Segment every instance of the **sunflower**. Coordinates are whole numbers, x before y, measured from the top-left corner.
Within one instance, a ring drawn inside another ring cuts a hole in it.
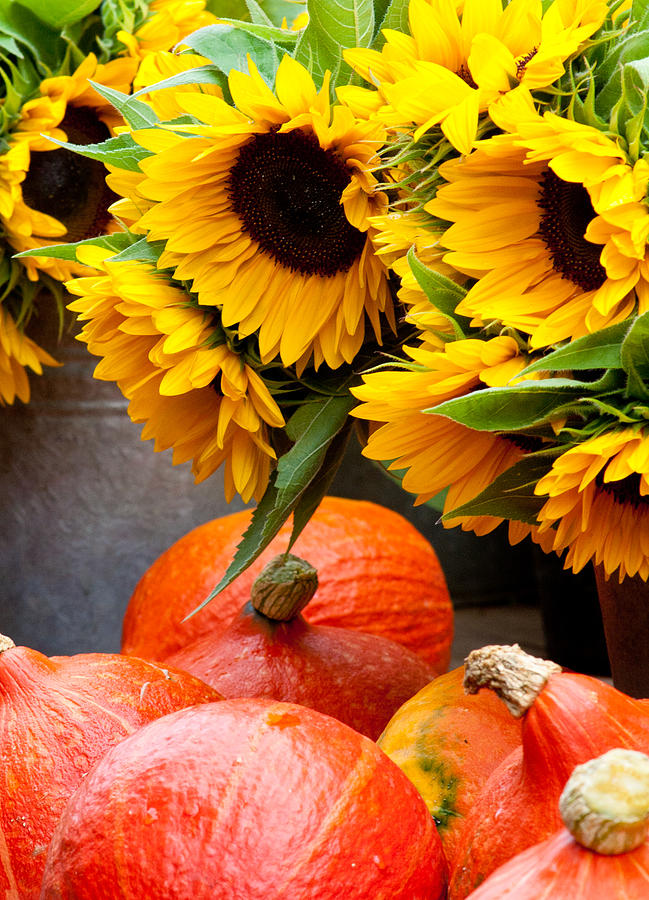
[[[79,298],[68,305],[85,324],[79,337],[93,354],[102,357],[94,372],[96,379],[114,381],[130,401],[128,411],[133,422],[143,423],[142,440],[153,439],[155,451],[173,448],[173,464],[191,461],[196,482],[201,482],[224,464],[225,492],[228,503],[237,491],[245,501],[262,498],[275,454],[269,442],[269,429],[283,427],[284,418],[261,377],[247,361],[229,347],[210,313],[197,307],[182,288],[144,262],[112,262],[107,251],[87,245],[77,252],[84,263],[99,272],[67,282],[69,292]]]
[[[519,124],[519,134],[498,135],[480,143],[470,158],[449,160],[439,168],[447,182],[424,208],[434,216],[452,223],[439,240],[449,251],[443,261],[477,281],[457,307],[459,314],[474,317],[475,325],[495,318],[531,336],[531,348],[541,348],[565,339],[579,337],[627,318],[637,306],[639,313],[649,309],[647,250],[649,214],[645,201],[649,168],[643,159],[631,166],[617,144],[594,128],[548,114]]]
[[[218,20],[206,11],[204,0],[153,0],[148,9],[147,17],[134,36],[120,30],[118,39],[127,49],[122,56],[100,63],[95,53],[89,52],[73,72],[44,79],[39,85],[38,94],[22,104],[19,117],[8,136],[9,147],[26,142],[30,152],[24,159],[21,183],[22,196],[14,197],[12,217],[3,217],[0,223],[11,247],[20,252],[66,241],[73,242],[113,231],[118,227],[107,208],[118,198],[106,184],[104,166],[100,162],[56,146],[50,139],[79,144],[101,143],[124,124],[122,117],[91,85],[91,81],[125,94],[130,93],[140,60],[156,50],[169,50],[191,31]],[[20,260],[30,280],[37,281],[43,272],[60,282],[84,271],[78,264],[50,257],[27,257]]]
[[[153,154],[139,163],[145,175],[136,190],[151,206],[134,225],[150,239],[166,242],[158,265],[172,268],[177,279],[190,282],[202,305],[219,308],[225,327],[237,326],[241,338],[257,333],[263,362],[280,357],[284,365],[325,362],[331,369],[353,360],[364,341],[366,317],[371,324],[376,340],[381,342],[381,313],[393,325],[390,293],[385,265],[373,253],[368,217],[385,209],[386,201],[370,171],[383,138],[381,126],[357,120],[345,105],[330,105],[327,79],[319,92],[305,68],[286,55],[277,69],[276,94],[269,89],[250,60],[250,75],[232,70],[228,81],[234,107],[218,97],[196,92],[175,94],[178,104],[202,123],[133,131],[133,138]]]
[[[174,76],[210,64],[208,59],[190,52],[178,53],[162,50],[145,56],[139,65],[133,83],[133,91],[140,91]],[[156,90],[140,95],[139,99],[149,103],[161,120],[172,120],[183,113],[176,100],[178,92],[200,92],[222,97],[222,89],[216,85],[205,83],[191,83]]]
[[[496,115],[505,95],[512,90],[530,91],[553,84],[564,73],[564,63],[602,24],[608,11],[606,0],[555,0],[543,10],[538,0],[515,0],[502,6],[500,2],[486,4],[481,0],[471,0],[459,5],[453,0],[410,0],[408,8],[410,35],[388,29],[384,31],[385,43],[380,51],[356,48],[345,51],[345,59],[363,78],[377,86],[384,103],[381,114],[387,123],[398,126],[415,123],[414,140],[437,124],[449,141],[462,153],[468,153],[475,141],[479,114],[484,111]]]
[[[30,368],[34,373],[41,374],[43,365],[58,366],[58,362],[19,329],[8,311],[0,303],[0,405],[12,404],[17,398],[26,403],[30,400],[30,389],[26,369]]]
[[[413,249],[417,258],[424,266],[449,278],[462,282],[466,279],[443,261],[444,250],[439,243],[439,228],[431,227],[432,217],[422,210],[412,209],[404,211],[392,211],[384,215],[372,217],[371,223],[375,231],[373,238],[376,253],[399,278],[398,298],[407,309],[406,319],[422,331],[426,330],[428,343],[437,343],[441,347],[445,338],[440,335],[452,335],[452,327],[448,319],[432,305],[412,271],[408,259],[408,252]]]
[[[215,24],[220,20],[207,10],[205,0],[153,0],[148,5],[148,14],[144,21],[132,34],[125,30],[120,30],[117,34],[117,40],[126,47],[125,53],[134,60],[141,60],[149,54],[160,50],[168,51],[175,47],[192,32],[208,25]]]
[[[353,416],[370,420],[373,428],[362,454],[369,458],[389,462],[388,469],[394,471],[406,470],[402,480],[402,488],[417,495],[415,504],[426,502],[448,487],[444,508],[447,512],[474,498],[499,475],[522,458],[525,451],[512,439],[487,432],[473,430],[461,424],[434,414],[434,406],[446,400],[463,395],[482,387],[506,384],[525,367],[525,359],[513,337],[501,336],[490,340],[468,339],[449,343],[441,350],[424,342],[418,347],[404,347],[413,362],[409,368],[372,372],[364,375],[362,385],[350,390],[363,403],[352,411]],[[459,526],[480,535],[488,534],[502,522],[502,518],[481,516],[448,519],[445,527]]]
[[[88,85],[89,78],[121,92],[128,92],[136,69],[134,60],[114,60],[101,65],[94,54],[89,54],[71,75],[62,75],[46,79],[40,85],[39,95],[23,104],[19,118],[9,138],[9,150],[0,161],[12,170],[11,203],[0,204],[0,224],[10,246],[17,252],[38,248],[63,240],[74,241],[96,236],[116,228],[107,207],[117,198],[106,185],[104,168],[101,163],[56,146],[49,138],[76,143],[98,143],[107,138],[118,121],[114,108]],[[37,281],[43,272],[60,282],[84,271],[80,265],[49,257],[27,257],[20,260],[30,280]]]
[[[191,52],[176,53],[165,51],[156,51],[148,54],[141,60],[133,81],[133,90],[140,92],[139,99],[150,106],[161,120],[174,120],[185,113],[176,100],[177,94],[185,92],[200,92],[222,97],[222,89],[216,85],[201,83],[191,83],[144,92],[146,88],[179,74],[207,64],[207,59]],[[139,187],[144,177],[141,172],[122,169],[106,164],[106,185],[114,192],[116,198],[111,207],[111,213],[124,225],[135,233],[146,233],[138,224],[139,220],[152,203],[139,192]]]
[[[548,498],[538,516],[540,533],[546,533],[553,538],[553,548],[558,554],[568,548],[564,566],[578,572],[590,561],[603,565],[607,577],[618,569],[620,582],[626,576],[639,575],[645,582],[649,576],[649,437],[645,430],[631,427],[601,434],[569,449],[555,460],[551,469],[536,485],[536,495]]]

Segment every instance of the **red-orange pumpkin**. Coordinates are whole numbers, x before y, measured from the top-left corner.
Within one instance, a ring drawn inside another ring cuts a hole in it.
[[[435,820],[449,864],[453,865],[456,849],[466,816],[488,777],[502,760],[521,743],[521,722],[509,713],[502,702],[490,690],[467,696],[463,686],[464,665],[435,679],[405,703],[394,715],[378,740],[378,744],[409,778],[418,789]]]
[[[586,900],[645,900],[649,894],[649,844],[646,839],[649,820],[649,757],[637,751],[615,749],[575,769],[561,796],[560,809],[565,826],[553,836],[517,855],[494,872],[470,896],[470,900],[572,900],[579,898]]]
[[[428,661],[436,674],[447,671],[453,634],[453,611],[444,575],[433,547],[402,515],[371,502],[325,497],[291,550],[308,561],[318,570],[319,586],[304,617],[314,624],[339,626],[377,634],[402,643]],[[227,626],[248,599],[252,583],[269,560],[287,548],[292,526],[289,521],[270,545],[240,577],[196,615],[183,621],[208,595],[225,572],[251,519],[250,510],[218,518],[193,530],[169,547],[144,574],[132,594],[123,623],[122,652],[163,661],[173,652],[203,634],[215,634]]]
[[[489,686],[504,699],[513,713],[522,716],[522,745],[508,756],[489,777],[467,816],[457,849],[449,890],[449,900],[460,900],[470,894],[491,872],[518,853],[550,836],[561,827],[558,805],[560,794],[574,767],[616,747],[642,750],[649,747],[649,717],[646,706],[593,677],[561,671],[557,665],[528,656],[515,645],[511,647],[485,647],[468,655],[465,668],[465,683],[470,691]]]
[[[304,560],[290,554],[277,557],[267,565],[252,586],[250,599],[226,629],[215,636],[204,635],[168,657],[167,662],[192,673],[214,687],[225,697],[262,697],[295,702],[335,717],[374,740],[378,737],[393,713],[410,697],[433,679],[433,671],[423,659],[403,646],[384,637],[333,626],[321,626],[308,623],[301,613],[313,596],[318,583],[316,570]]]
[[[298,705],[258,699],[238,699],[197,706],[165,717],[140,729],[104,756],[69,801],[50,844],[43,882],[42,900],[138,900],[167,897],[184,900],[440,900],[445,895],[446,861],[431,817],[413,786],[373,742],[334,719]]]
[[[49,658],[30,648],[14,646],[8,638],[2,638],[0,657],[0,825],[2,844],[0,875],[0,894],[11,900],[38,899],[47,846],[66,801],[91,768],[109,748],[147,722],[181,708],[218,699],[217,692],[189,674],[116,654],[87,654]]]

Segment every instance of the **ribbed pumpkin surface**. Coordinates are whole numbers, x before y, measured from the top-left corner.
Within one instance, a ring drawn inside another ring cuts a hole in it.
[[[434,824],[417,792],[394,764],[370,741],[336,720],[297,705],[261,700],[227,700],[171,714],[141,729],[109,752],[87,777],[66,808],[49,849],[41,900],[154,900],[172,897],[176,900],[401,900],[440,900],[444,896],[446,864]]]
[[[354,630],[306,623],[301,614],[289,622],[273,622],[255,612],[251,604],[247,604],[220,636],[205,635],[168,657],[168,662],[195,675],[214,687],[225,697],[263,697],[298,703],[336,718],[375,741],[392,715],[404,702],[432,680],[433,673],[424,660],[401,645],[384,637],[361,633]]]
[[[409,778],[421,794],[436,822],[448,861],[452,866],[458,841],[466,816],[488,777],[502,760],[521,742],[521,725],[494,694],[485,690],[468,696],[463,689],[463,666],[437,678],[404,703],[391,719],[378,741],[379,745]]]
[[[644,900],[649,896],[649,845],[645,844],[632,852],[614,856],[604,856],[580,847],[565,828],[555,835],[517,855],[487,878],[470,896],[470,900],[557,900]]]
[[[453,611],[442,568],[431,544],[401,515],[371,502],[325,497],[291,551],[311,563],[318,570],[319,586],[304,615],[312,623],[340,626],[378,634],[404,644],[429,662],[436,674],[447,671],[453,634]],[[270,545],[238,579],[196,615],[182,623],[182,619],[203,601],[222,577],[250,521],[251,512],[245,511],[219,518],[194,529],[166,550],[141,578],[129,602],[123,623],[122,652],[160,660],[204,633],[217,633],[229,623],[249,598],[251,584],[270,559],[287,548],[292,526],[289,521]]]
[[[469,895],[491,872],[518,853],[547,838],[562,827],[558,806],[559,796],[574,767],[617,747],[646,751],[649,746],[649,716],[644,705],[628,697],[609,685],[589,676],[562,672],[550,676],[535,701],[523,717],[521,748],[515,750],[494,770],[476,799],[466,820],[457,851],[449,891],[449,900],[461,900]]]
[[[0,895],[11,900],[38,898],[48,844],[66,801],[92,767],[108,749],[145,723],[181,708],[218,699],[218,693],[188,673],[162,668],[139,659],[110,654],[80,654],[75,656],[49,658],[30,648],[15,647],[0,652],[0,828],[2,836],[0,875]]]

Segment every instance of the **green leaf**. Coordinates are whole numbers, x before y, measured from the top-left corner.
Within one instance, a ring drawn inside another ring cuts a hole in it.
[[[255,23],[239,22],[233,19],[220,19],[224,24],[235,26],[240,30],[269,42],[292,46],[296,44],[299,36],[299,32],[281,28],[276,26]]]
[[[649,379],[649,311],[636,318],[622,344],[621,351],[621,359],[622,365],[628,376],[627,396],[631,396],[643,399],[649,398],[649,389],[647,383]]]
[[[306,10],[306,2],[296,2],[296,0],[260,0],[260,4],[268,18],[276,25],[280,25],[284,17],[290,27],[297,16]]]
[[[380,23],[374,44],[374,49],[380,49],[385,42],[385,38],[381,33],[383,29],[391,29],[406,34],[410,34],[409,23],[409,0],[391,0],[382,19],[377,18],[377,23]]]
[[[165,246],[165,241],[149,241],[145,238],[137,239],[133,236],[132,242],[111,259],[116,262],[137,261],[145,262],[157,266],[159,258]]]
[[[631,5],[630,26],[634,31],[646,31],[649,27],[649,6],[646,0],[633,0]],[[617,9],[623,8],[626,4],[621,3]]]
[[[501,474],[473,499],[450,511],[442,516],[442,522],[461,516],[490,516],[537,524],[537,515],[547,498],[535,494],[534,489],[540,478],[550,470],[553,460],[562,453],[561,448],[557,447],[525,455],[519,462]]]
[[[4,38],[13,37],[23,47],[27,48],[33,56],[49,69],[54,70],[62,61],[65,54],[65,46],[58,31],[37,18],[32,11],[23,6],[16,3],[2,3],[0,5],[0,32]]]
[[[288,502],[291,494],[305,490],[318,473],[327,450],[335,435],[340,431],[356,401],[349,393],[317,398],[303,403],[291,417],[286,426],[286,434],[295,442],[289,453],[281,457],[278,463],[276,485],[280,503]]]
[[[119,53],[124,51],[124,46],[118,36],[119,32],[123,31],[131,35],[135,33],[144,22],[148,14],[149,0],[102,0],[100,9],[101,17],[101,34],[97,36],[97,42],[104,52],[106,60],[113,58]]]
[[[349,83],[353,74],[351,69],[343,59],[343,49],[371,46],[374,36],[374,10],[372,0],[307,0],[307,9],[309,16],[309,21],[301,36],[295,53],[296,59],[309,69],[317,83],[321,83],[327,69],[332,73],[332,87]]]
[[[421,288],[430,302],[451,324],[457,339],[465,338],[465,333],[455,315],[455,307],[466,294],[466,290],[444,275],[429,268],[419,260],[415,253],[414,246],[409,251],[407,257],[411,270]],[[468,322],[465,317],[460,317],[463,321]]]
[[[216,24],[203,27],[183,39],[183,44],[208,59],[227,76],[233,70],[249,73],[247,55],[252,58],[261,75],[270,86],[274,85],[275,75],[279,63],[277,51],[273,43],[257,37],[233,26]]]
[[[597,68],[596,77],[598,82],[597,99],[597,112],[605,121],[610,121],[614,109],[623,107],[625,100],[625,84],[633,90],[634,80],[639,74],[641,79],[642,64],[639,70],[630,69],[626,71],[628,64],[646,59],[649,42],[649,29],[644,27],[637,31],[630,30],[626,35],[607,45],[605,57]]]
[[[118,232],[113,234],[99,236],[75,242],[54,245],[28,250],[15,254],[15,258],[32,257],[49,257],[71,261],[77,261],[76,249],[83,245],[95,246],[108,249],[118,253],[130,245],[133,241],[133,237],[129,233]]]
[[[158,117],[150,106],[135,99],[135,95],[127,95],[107,86],[88,80],[90,84],[96,92],[111,103],[133,129],[152,127],[156,125],[159,121]]]
[[[315,495],[308,489],[318,480],[325,485],[330,462],[339,458],[340,449],[336,444],[330,454],[330,447],[347,422],[349,412],[356,402],[350,394],[344,394],[308,401],[298,408],[286,425],[286,433],[295,442],[290,450],[279,458],[277,467],[244,535],[224,576],[208,596],[189,616],[193,615],[230,584],[253,562],[270,543],[303,499],[298,522],[304,525],[306,513]]]
[[[186,85],[203,84],[209,84],[218,86],[222,88],[227,87],[227,81],[223,73],[210,65],[193,68],[142,88],[130,95],[129,100],[149,93],[168,88]]]
[[[621,346],[625,336],[629,329],[629,322],[625,321],[571,341],[567,345],[552,352],[531,364],[520,373],[523,376],[531,372],[544,371],[577,370],[622,368]]]
[[[489,387],[439,404],[424,411],[433,414],[442,415],[477,431],[514,431],[531,427],[547,420],[560,412],[562,407],[579,400],[593,388],[592,384],[558,378],[528,382],[509,387]]]
[[[124,133],[98,144],[85,144],[79,145],[60,141],[50,138],[57,145],[86,157],[97,160],[115,167],[131,171],[140,172],[139,162],[150,156],[151,152],[137,144],[129,134]]]
[[[20,5],[30,10],[39,20],[59,32],[63,27],[80,21],[99,7],[101,0],[20,0]]]
[[[274,23],[256,0],[246,0],[246,5],[251,23],[259,25],[274,25]],[[236,23],[243,24],[240,17],[227,17],[219,16],[220,20],[230,24]]]
[[[248,18],[248,12],[245,0],[207,0],[206,6],[207,10],[217,17],[226,16],[238,19],[244,19]]]
[[[290,550],[317,507],[327,492],[343,460],[345,452],[354,424],[348,419],[340,431],[334,437],[326,452],[323,463],[316,476],[302,493],[293,513],[293,527],[288,549]]]

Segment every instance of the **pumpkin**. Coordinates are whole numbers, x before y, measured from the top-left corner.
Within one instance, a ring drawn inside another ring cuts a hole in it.
[[[66,801],[97,760],[113,745],[142,725],[162,715],[190,705],[218,699],[218,693],[189,674],[115,654],[87,654],[49,658],[28,647],[16,647],[10,639],[2,637],[0,644],[0,758],[3,762],[0,777],[0,826],[2,837],[2,864],[0,868],[0,893],[10,900],[38,898],[47,846]]]
[[[269,562],[252,585],[250,599],[226,629],[215,636],[205,635],[168,657],[167,662],[192,673],[214,687],[225,697],[262,697],[295,702],[334,716],[363,734],[375,740],[400,705],[433,679],[432,670],[422,658],[396,642],[380,636],[332,626],[321,626],[308,623],[301,613],[313,596],[318,584],[317,572],[307,561],[286,553]]]
[[[326,496],[300,535],[291,552],[307,560],[318,570],[319,586],[304,616],[312,624],[333,625],[381,635],[401,643],[427,660],[437,675],[448,669],[453,632],[453,610],[442,568],[431,544],[401,515],[374,503]],[[248,509],[203,524],[174,543],[145,572],[133,592],[123,621],[122,652],[161,661],[202,634],[215,635],[227,626],[249,598],[251,585],[268,561],[288,548],[292,525],[288,521],[261,556],[227,588],[197,614],[183,621],[209,594],[223,576],[252,517]]]
[[[513,715],[522,718],[522,743],[494,771],[475,800],[464,824],[456,852],[449,890],[449,900],[464,898],[499,866],[524,849],[549,837],[562,826],[558,806],[560,794],[574,767],[615,747],[639,750],[649,747],[649,715],[644,705],[594,677],[562,671],[556,664],[527,655],[517,645],[482,648],[469,654],[465,663],[465,687],[472,692],[488,686],[502,698]]]
[[[595,759],[576,767],[560,797],[559,808],[565,827],[547,840],[524,851],[499,868],[470,896],[471,900],[565,900],[581,897],[590,900],[610,900],[617,897],[626,900],[645,900],[649,894],[649,844],[646,839],[649,823],[649,756],[634,750],[614,749]]]
[[[378,740],[378,745],[402,770],[418,789],[435,820],[449,864],[453,865],[457,843],[466,816],[486,779],[496,767],[521,741],[521,724],[507,710],[501,701],[488,690],[475,695],[467,695],[463,687],[464,665],[437,678],[404,703],[394,715]]]
[[[43,879],[42,900],[135,900],[169,897],[180,900],[341,900],[443,900],[446,886],[446,861],[431,817],[412,784],[372,741],[335,719],[296,704],[239,697],[170,714],[140,729],[106,754],[71,797],[52,838]]]

